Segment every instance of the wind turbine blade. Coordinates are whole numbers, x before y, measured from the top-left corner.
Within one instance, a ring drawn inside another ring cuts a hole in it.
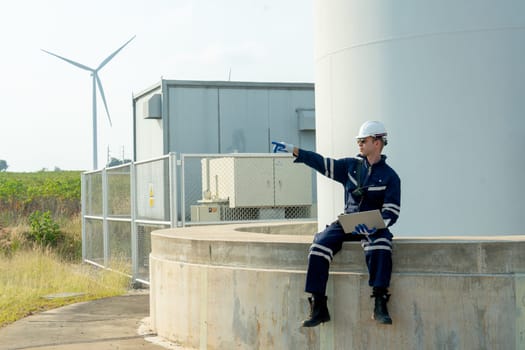
[[[130,39],[123,45],[109,56],[97,67],[97,71],[101,69],[117,54],[127,45],[137,36],[135,35]]]
[[[48,51],[41,49],[43,51],[49,54],[65,61],[73,65],[82,69],[94,72],[94,69],[91,68],[86,66],[79,63],[63,57]]]
[[[97,73],[95,71],[94,75],[100,92],[104,105],[107,115],[110,125],[111,127],[112,125],[112,123],[110,117],[109,111],[107,105],[103,88],[101,82]]]

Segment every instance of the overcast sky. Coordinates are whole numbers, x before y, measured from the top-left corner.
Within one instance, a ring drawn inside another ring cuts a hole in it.
[[[127,0],[97,0],[85,1],[63,0],[1,2],[0,8],[1,80],[0,89],[0,159],[6,160],[9,166],[8,171],[37,171],[42,169],[89,170],[92,166],[92,82],[90,73],[40,51],[47,50],[95,69],[109,55],[133,36],[137,37],[99,72],[113,124],[110,129],[100,96],[98,100],[99,150],[99,168],[105,164],[109,145],[110,156],[132,158],[132,96],[158,82],[160,78],[192,80],[228,80],[230,68],[232,81],[314,82],[312,0],[153,0],[149,1]]]

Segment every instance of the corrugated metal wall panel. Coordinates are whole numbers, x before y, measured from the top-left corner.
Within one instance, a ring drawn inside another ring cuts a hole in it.
[[[269,126],[268,121],[268,91],[256,89],[230,89],[222,88],[219,93],[220,97],[219,103],[220,117],[220,153],[240,152],[244,153],[261,152],[268,152],[268,130]]]
[[[169,121],[169,147],[170,151],[184,153],[219,153],[218,129],[218,112],[217,108],[218,92],[217,88],[197,87],[169,87],[168,92],[169,96],[168,109]]]

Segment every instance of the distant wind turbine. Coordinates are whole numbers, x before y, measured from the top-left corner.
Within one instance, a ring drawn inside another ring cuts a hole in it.
[[[98,168],[97,154],[97,98],[96,94],[97,86],[101,95],[110,125],[112,125],[108,108],[104,92],[98,73],[104,66],[128,44],[137,36],[134,36],[100,63],[100,65],[95,69],[94,69],[71,60],[48,51],[42,49],[42,51],[65,61],[75,66],[90,72],[93,79],[92,88],[93,94],[92,92],[93,134],[93,168],[94,170]]]

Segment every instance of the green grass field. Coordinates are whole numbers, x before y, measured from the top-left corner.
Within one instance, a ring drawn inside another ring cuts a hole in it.
[[[62,261],[56,254],[49,250],[43,249],[17,251],[12,257],[0,256],[0,327],[33,313],[77,302],[124,294],[129,286],[129,278],[117,273],[94,268],[88,265],[74,264]],[[50,299],[44,298],[46,296],[61,293],[84,293],[78,297]]]
[[[130,281],[128,277],[117,273],[95,268],[81,263],[81,220],[80,215],[81,197],[81,173],[77,171],[59,171],[55,172],[20,173],[0,172],[0,327],[33,313],[77,302],[123,294],[128,290]],[[81,296],[67,298],[47,299],[46,295],[60,293],[82,293]],[[120,271],[126,270],[116,265],[115,270]],[[48,240],[50,232],[54,240]]]
[[[0,172],[0,215],[0,225],[7,222],[15,222],[22,217],[29,215],[36,210],[52,212],[55,217],[62,216],[71,216],[80,212],[81,194],[81,172],[77,171],[58,171],[56,172],[45,172],[23,173]]]

